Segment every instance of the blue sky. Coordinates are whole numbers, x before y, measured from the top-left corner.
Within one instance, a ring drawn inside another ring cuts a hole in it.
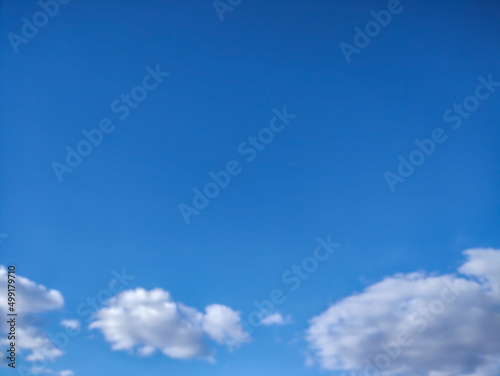
[[[421,270],[442,275],[454,274],[467,258],[462,251],[475,248],[500,248],[499,117],[500,88],[482,91],[489,94],[456,130],[442,118],[446,110],[464,102],[489,75],[499,82],[500,5],[494,1],[400,1],[401,11],[348,63],[339,46],[343,42],[354,45],[355,27],[363,28],[373,17],[370,12],[388,9],[387,1],[244,1],[225,14],[222,22],[211,1],[73,1],[63,5],[27,43],[13,48],[8,33],[22,34],[23,16],[30,20],[41,8],[36,2],[7,0],[1,3],[1,166],[3,174],[1,193],[3,239],[1,265],[16,265],[19,274],[62,295],[65,304],[29,316],[40,333],[58,333],[63,319],[80,321],[81,331],[49,367],[54,372],[71,369],[75,375],[94,375],[106,371],[125,376],[138,374],[223,375],[285,374],[294,376],[324,374],[325,364],[306,365],[311,348],[306,335],[311,320],[344,298],[360,292],[388,276]],[[144,358],[131,351],[114,351],[100,329],[92,329],[76,308],[89,297],[95,297],[123,267],[134,278],[125,289],[164,289],[176,301],[200,311],[213,304],[225,305],[245,317],[276,288],[286,292],[287,300],[276,309],[291,322],[256,328],[251,340],[232,352],[210,340],[216,363],[195,359],[180,360],[158,353]],[[53,169],[53,161],[65,163],[67,145],[73,148],[84,138],[82,131],[98,128],[102,118],[110,118],[115,128],[60,182]],[[178,207],[182,203],[192,206],[193,188],[202,190],[211,180],[209,173],[221,171],[234,159],[242,169],[187,225]],[[282,280],[282,273],[312,255],[319,237],[329,237],[341,246],[293,293]],[[392,192],[383,173],[397,172],[400,155],[407,159],[416,148],[414,140],[428,139],[437,127],[448,137]],[[237,151],[240,144],[260,132],[283,107],[295,116],[250,163]],[[123,121],[110,104],[143,82],[144,77],[157,69],[169,73]],[[19,363],[31,366],[25,351],[20,354]],[[326,370],[338,376],[341,370]]]

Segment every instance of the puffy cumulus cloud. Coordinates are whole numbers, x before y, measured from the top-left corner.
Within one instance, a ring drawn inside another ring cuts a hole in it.
[[[500,250],[486,249],[473,249],[464,252],[468,260],[457,270],[463,275],[427,275],[423,273],[401,274],[391,277],[370,286],[361,293],[343,299],[312,320],[306,336],[311,352],[308,360],[327,370],[345,371],[364,376],[390,375],[419,376],[488,376],[500,374],[500,302],[499,287],[500,265]]]
[[[206,338],[210,338],[221,344],[226,344],[225,339],[243,331],[240,321],[240,313],[225,306],[216,304],[207,306],[204,313],[200,312],[181,303],[173,301],[168,292],[158,288],[149,291],[141,288],[127,290],[110,299],[105,307],[96,312],[94,320],[88,327],[101,330],[106,340],[111,343],[113,350],[126,350],[133,351],[142,356],[149,356],[158,350],[168,357],[180,359],[198,358],[213,361],[213,350],[207,345]]]
[[[31,362],[44,361],[53,361],[58,357],[62,355],[63,351],[56,347],[43,331],[31,324],[32,320],[34,314],[59,309],[63,307],[64,303],[63,297],[59,291],[47,288],[17,274],[14,274],[16,294],[16,312],[21,312],[23,316],[18,316],[16,323],[16,347],[26,360]],[[2,265],[0,265],[0,289],[7,292],[8,278],[7,269]],[[7,314],[8,304],[7,294],[0,294],[0,312],[3,315]],[[5,334],[8,330],[7,326],[2,325],[2,337],[0,344],[7,346],[10,342]],[[41,371],[41,367],[32,367],[36,370]]]
[[[265,326],[278,325],[285,325],[290,323],[291,321],[291,317],[290,315],[285,318],[279,313],[275,313],[273,314],[268,316],[261,320],[261,324]]]

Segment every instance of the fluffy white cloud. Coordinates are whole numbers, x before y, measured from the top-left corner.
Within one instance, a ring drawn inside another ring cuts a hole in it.
[[[292,317],[288,316],[285,318],[279,313],[275,313],[273,314],[268,316],[261,320],[261,324],[265,326],[276,325],[285,325],[290,323],[291,322],[291,318]]]
[[[64,371],[60,371],[59,374],[61,376],[73,376],[74,374],[74,372],[70,370],[62,370]]]
[[[206,307],[205,313],[200,312],[181,303],[173,301],[169,293],[159,288],[150,291],[140,288],[133,290],[127,290],[112,298],[107,302],[107,306],[96,312],[95,319],[88,327],[100,329],[107,341],[112,342],[112,350],[125,350],[136,351],[139,355],[148,356],[158,350],[167,356],[180,359],[201,358],[213,362],[213,351],[206,343],[207,336],[220,344],[225,344],[227,336],[233,338],[237,334],[243,331],[240,321],[240,313],[232,310],[228,307],[214,304]]]
[[[206,313],[203,317],[203,321],[202,325],[204,330],[208,336],[220,344],[228,344],[228,340],[231,339],[240,338],[240,342],[243,342],[247,339],[249,339],[247,332],[243,330],[240,317],[240,312],[237,312],[226,306],[217,304],[213,304],[205,308]]]
[[[452,275],[435,276],[422,273],[402,274],[387,278],[365,289],[362,293],[345,298],[311,320],[307,335],[311,350],[311,360],[328,370],[355,372],[367,376],[384,375],[427,376],[488,376],[500,374],[500,296],[499,292],[500,270],[500,250],[486,249],[475,249],[464,252],[468,259],[458,270],[464,277]]]
[[[20,353],[26,355],[26,360],[31,362],[40,361],[54,361],[57,357],[62,356],[63,352],[58,348],[47,338],[46,334],[35,326],[31,324],[33,314],[62,308],[64,304],[64,299],[60,292],[52,289],[51,290],[24,277],[20,276],[16,273],[14,278],[15,282],[16,311],[23,314],[17,317],[16,328],[16,346]],[[0,287],[1,291],[7,291],[8,280],[6,267],[0,264]],[[8,305],[7,294],[0,294],[0,312],[3,316],[7,313]],[[2,324],[2,337],[0,344],[6,345],[10,342],[7,337],[3,332],[7,332],[7,327]],[[34,369],[39,373],[46,370],[35,367]]]

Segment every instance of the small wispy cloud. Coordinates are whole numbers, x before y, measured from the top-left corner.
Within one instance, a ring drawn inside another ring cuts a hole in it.
[[[80,323],[78,320],[74,319],[69,319],[67,320],[62,320],[61,323],[62,326],[68,328],[75,330],[79,329],[80,327]]]
[[[268,316],[261,320],[261,324],[265,326],[278,325],[285,325],[291,323],[291,315],[289,315],[285,318],[279,313],[275,313],[273,314]]]

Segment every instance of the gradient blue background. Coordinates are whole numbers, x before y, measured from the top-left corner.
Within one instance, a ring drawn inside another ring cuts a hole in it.
[[[7,0],[1,3],[0,112],[1,199],[2,211],[0,232],[10,234],[1,244],[1,264],[17,263],[18,273],[61,292],[66,300],[64,316],[77,319],[76,306],[108,285],[112,269],[124,268],[136,277],[129,287],[162,288],[171,292],[174,299],[201,310],[211,303],[222,303],[247,314],[253,310],[252,301],[268,298],[270,290],[282,287],[281,273],[311,254],[316,237],[329,235],[342,247],[278,309],[293,316],[292,325],[255,330],[254,341],[232,354],[218,346],[215,364],[174,360],[158,355],[145,359],[113,351],[96,330],[76,337],[53,368],[74,370],[76,375],[96,375],[105,372],[117,375],[321,375],[320,369],[304,366],[306,345],[302,337],[308,320],[334,302],[389,274],[419,270],[451,272],[464,260],[460,252],[469,247],[499,247],[500,199],[499,191],[500,89],[484,102],[456,132],[441,119],[444,111],[474,92],[479,74],[500,79],[500,4],[496,1],[403,1],[404,10],[348,65],[338,46],[341,41],[352,43],[355,26],[363,27],[371,18],[370,10],[386,9],[387,1],[245,1],[220,21],[210,1],[73,1],[61,7],[59,14],[15,55],[6,36],[11,31],[19,33],[23,16],[30,17],[39,8],[36,2]],[[243,171],[187,226],[178,211],[179,202],[190,203],[193,187],[201,188],[210,180],[208,172],[221,170],[230,159],[244,160],[236,151],[238,144],[268,125],[274,107],[285,107],[298,117],[251,163],[242,162]],[[397,169],[397,157],[414,151],[413,139],[428,138],[435,127],[446,129],[449,139],[392,194],[382,174]],[[81,130],[95,128],[102,117],[111,117],[118,128],[59,184],[50,163],[64,160],[66,145],[75,146],[82,138]],[[123,122],[110,111],[110,103],[142,81],[146,66],[158,64],[171,75]],[[57,322],[47,315],[46,331],[57,330]]]

